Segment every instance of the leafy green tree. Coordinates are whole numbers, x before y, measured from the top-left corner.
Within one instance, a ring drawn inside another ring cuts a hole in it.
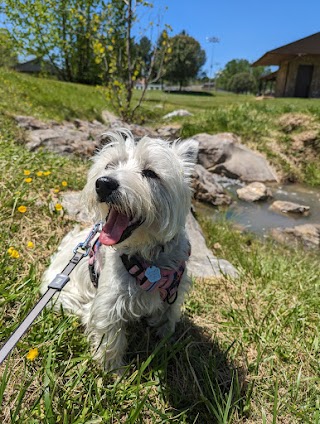
[[[244,94],[245,93],[255,93],[257,90],[257,81],[253,75],[251,73],[247,72],[239,72],[232,77],[229,83],[229,90],[236,93],[240,94],[240,93]]]
[[[233,78],[238,74],[243,74],[243,73],[251,75],[255,80],[257,85],[260,77],[270,72],[270,68],[266,67],[257,67],[253,68],[248,60],[244,59],[233,59],[226,64],[223,70],[219,72],[219,74],[216,79],[216,87],[229,91],[234,91],[231,86],[233,83]],[[248,80],[248,76],[244,77],[243,75],[235,80],[242,81],[246,79]]]
[[[87,83],[97,83],[97,77],[101,72],[101,68],[95,59],[94,41],[98,32],[100,38],[107,35],[106,31],[108,27],[107,17],[103,7],[104,3],[102,0],[35,0],[31,1],[9,0],[3,0],[3,10],[21,50],[26,54],[46,58],[56,70],[61,79],[68,81]]]
[[[11,67],[12,67],[18,63],[18,60],[17,47],[11,35],[7,29],[1,28],[0,29],[0,66]]]
[[[137,44],[136,47],[136,56],[138,57],[141,62],[141,75],[146,77],[146,73],[150,66],[152,57],[152,44],[151,40],[147,37],[143,36]]]
[[[186,84],[189,80],[196,77],[206,60],[205,51],[201,49],[199,42],[189,35],[184,30],[181,33],[171,38],[170,39],[170,58],[165,65],[165,78],[173,83],[178,83],[181,91],[182,86]]]

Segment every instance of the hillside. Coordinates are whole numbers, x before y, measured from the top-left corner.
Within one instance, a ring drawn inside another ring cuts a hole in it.
[[[320,152],[320,99],[275,99],[259,100],[251,96],[230,94],[217,92],[200,94],[196,92],[192,94],[167,93],[158,91],[147,92],[146,101],[138,116],[140,122],[144,122],[150,125],[163,125],[162,116],[176,109],[187,109],[195,116],[172,119],[181,125],[181,137],[185,138],[201,132],[215,133],[220,132],[233,132],[242,137],[242,142],[250,147],[263,153],[277,170],[284,180],[302,182],[316,186],[320,186],[320,171],[318,163]],[[0,69],[0,116],[29,115],[44,119],[67,120],[77,118],[89,120],[101,119],[101,111],[112,108],[101,88],[37,78]],[[140,92],[135,92],[136,99]]]

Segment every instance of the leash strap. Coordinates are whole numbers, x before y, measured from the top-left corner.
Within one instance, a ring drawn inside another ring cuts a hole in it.
[[[90,242],[94,236],[99,230],[101,223],[97,223],[93,228],[87,238],[83,243],[78,244],[74,250],[74,255],[61,273],[56,275],[53,280],[49,283],[48,288],[44,295],[40,299],[22,322],[10,337],[0,350],[0,365],[2,364],[11,351],[29,328],[50,300],[57,292],[62,290],[64,286],[68,283],[70,274],[81,260],[81,259],[89,254],[90,248]],[[78,249],[82,249],[82,251],[78,251]]]

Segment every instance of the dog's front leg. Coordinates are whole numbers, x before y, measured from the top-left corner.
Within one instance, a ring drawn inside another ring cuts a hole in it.
[[[106,370],[119,370],[123,364],[123,357],[127,346],[127,342],[123,306],[121,300],[118,296],[107,293],[99,292],[92,304],[90,311],[90,316],[88,320],[87,329],[90,339],[93,343],[93,350],[94,358],[99,360]]]

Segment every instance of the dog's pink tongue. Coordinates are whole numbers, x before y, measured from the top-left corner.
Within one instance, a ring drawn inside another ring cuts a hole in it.
[[[125,215],[118,212],[113,209],[111,209],[106,222],[101,231],[99,239],[102,244],[109,246],[113,245],[118,243],[124,231],[129,225],[129,218]]]

